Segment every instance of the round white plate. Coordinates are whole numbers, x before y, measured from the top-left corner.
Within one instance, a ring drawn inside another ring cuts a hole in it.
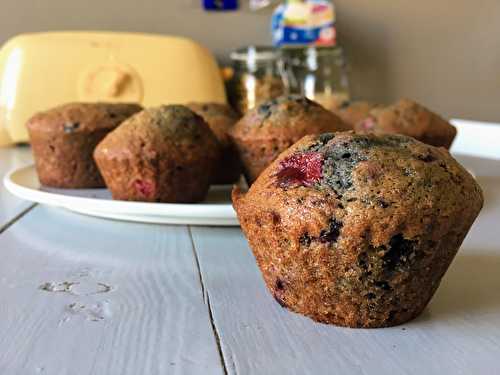
[[[112,200],[110,192],[106,189],[58,189],[41,187],[34,166],[31,165],[14,170],[4,177],[4,184],[11,193],[23,199],[39,203],[60,207],[83,214],[106,218],[139,222],[170,224],[206,225],[223,226],[234,226],[239,225],[236,214],[231,203],[231,185],[212,186],[206,199],[203,203],[191,204],[176,204],[135,202]]]

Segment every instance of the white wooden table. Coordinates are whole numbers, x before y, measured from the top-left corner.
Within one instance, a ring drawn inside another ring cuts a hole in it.
[[[106,374],[302,374],[500,374],[500,162],[461,156],[460,161],[476,173],[485,193],[486,205],[430,305],[420,318],[403,326],[376,330],[358,330],[322,325],[281,308],[267,292],[248,246],[239,228],[225,228],[150,225],[103,220],[19,201],[0,187],[0,374]],[[29,148],[0,149],[0,178],[8,169],[30,162]]]

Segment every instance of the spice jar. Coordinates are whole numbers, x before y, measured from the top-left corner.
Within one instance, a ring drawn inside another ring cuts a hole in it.
[[[285,48],[281,50],[281,58],[283,62],[284,78],[287,88],[292,93],[301,94],[319,103],[329,110],[337,108],[350,99],[348,79],[346,65],[342,49],[338,46],[334,47],[317,47],[311,46],[300,48]]]
[[[284,85],[278,69],[278,54],[272,47],[263,47],[252,46],[237,50],[231,53],[230,57],[232,62],[234,73],[231,79],[228,83],[228,94],[231,105],[242,114],[254,107],[260,102],[266,100],[276,98],[284,93]]]

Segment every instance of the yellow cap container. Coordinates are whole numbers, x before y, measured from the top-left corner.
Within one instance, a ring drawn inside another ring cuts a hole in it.
[[[216,62],[212,54],[204,47],[186,38],[146,34],[103,32],[49,32],[16,36],[7,42],[0,51],[0,145],[28,141],[25,123],[35,112],[68,102],[80,101],[137,102],[147,107],[163,104],[182,104],[192,101],[225,103],[226,99],[223,82]]]

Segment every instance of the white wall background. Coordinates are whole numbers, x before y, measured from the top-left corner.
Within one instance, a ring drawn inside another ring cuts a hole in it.
[[[402,96],[411,97],[448,116],[469,118],[481,120],[500,121],[500,0],[425,0],[421,1],[399,0],[336,0],[341,43],[347,51],[350,61],[353,91],[355,96],[380,101],[390,101]],[[252,13],[244,9],[236,13],[210,14],[201,11],[200,0],[0,0],[0,43],[18,33],[37,31],[69,29],[90,29],[136,31],[184,35],[196,39],[211,48],[221,60],[227,59],[227,52],[236,47],[253,43],[269,44],[269,11]]]

